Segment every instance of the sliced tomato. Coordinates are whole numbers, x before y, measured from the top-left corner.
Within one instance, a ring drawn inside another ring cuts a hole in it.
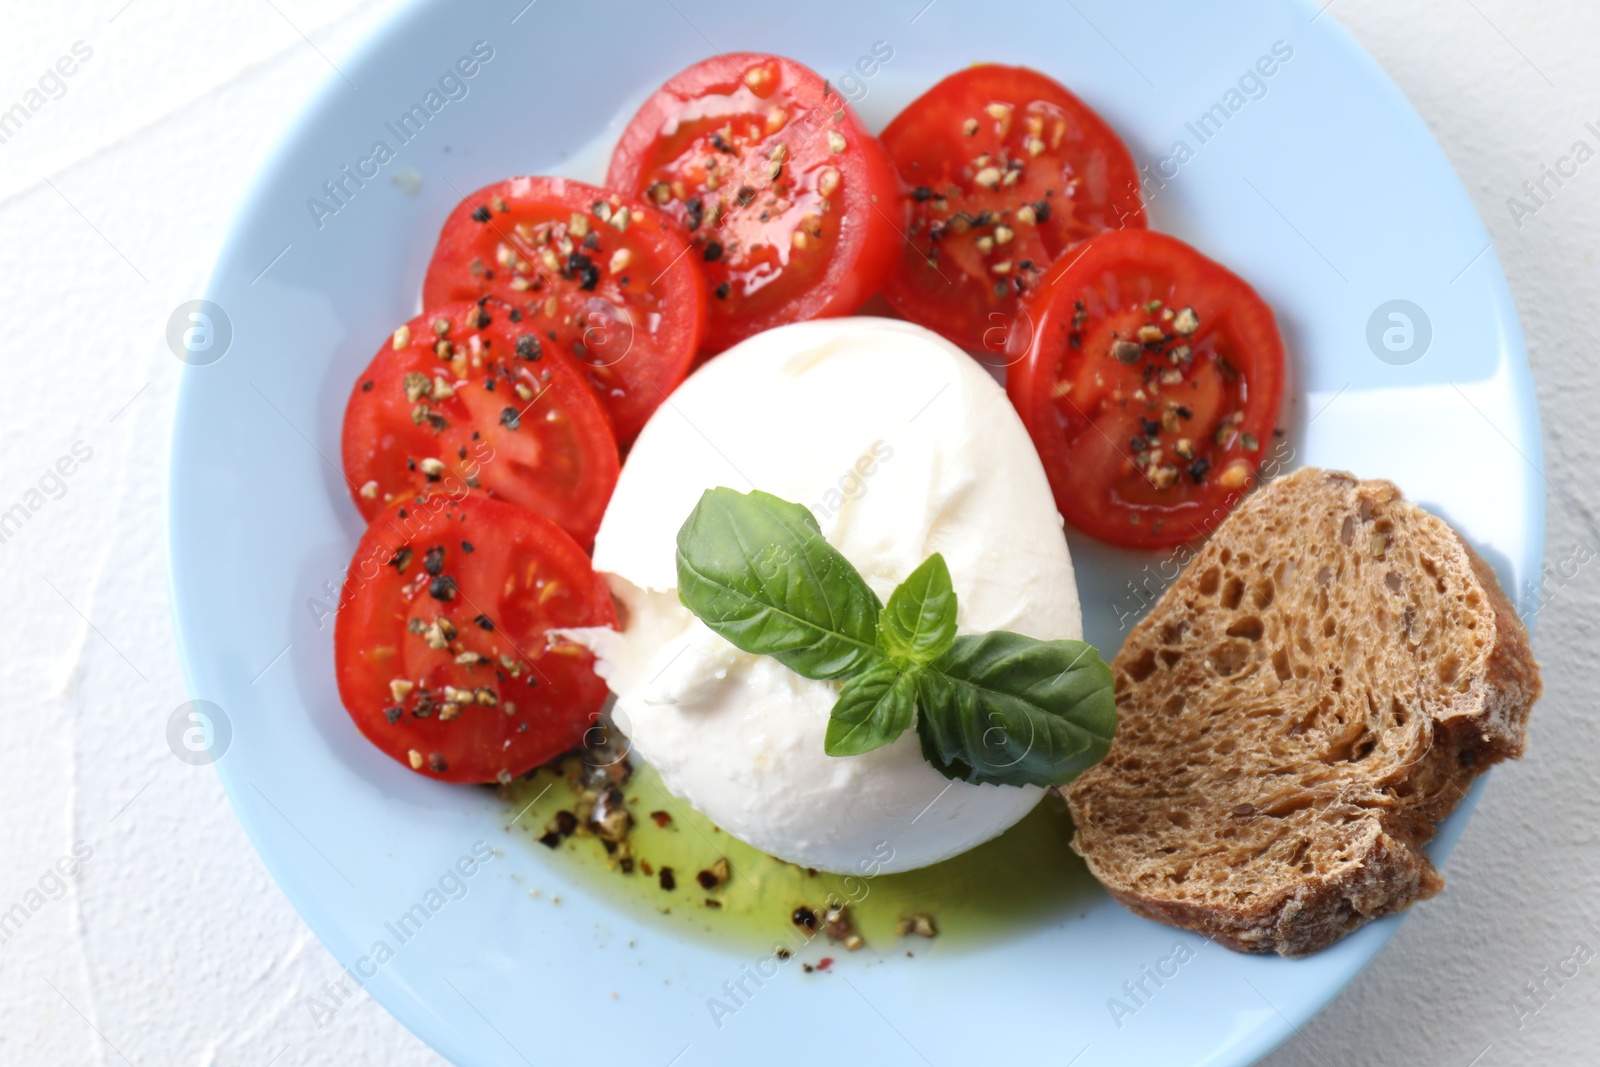
[[[591,544],[619,473],[618,449],[605,413],[585,380],[584,369],[532,330],[527,313],[492,300],[438,307],[412,320],[388,339],[355,385],[346,408],[342,445],[344,468],[357,507],[369,522],[395,501],[433,490],[459,495],[474,489],[528,508],[556,522],[583,545]]]
[[[579,745],[608,695],[586,648],[551,636],[555,628],[617,626],[613,601],[582,548],[553,523],[525,509],[472,494],[459,498],[437,495],[399,503],[378,515],[361,539],[346,578],[335,626],[336,673],[341,700],[362,733],[385,753],[424,775],[452,782],[506,782]]]
[[[704,332],[707,300],[696,262],[686,254],[679,228],[650,206],[607,190],[559,178],[518,177],[483,188],[461,201],[444,225],[424,282],[424,307],[494,296],[520,311],[525,329],[537,334],[545,348],[578,359],[611,419],[619,441],[626,445],[690,369]]]
[[[732,53],[709,58],[676,75],[647,100],[625,129],[611,161],[606,184],[650,201],[685,228],[712,296],[705,348],[713,353],[774,325],[852,313],[877,291],[896,257],[905,221],[893,169],[879,144],[844,101],[819,75],[795,61],[763,53]]]
[[[898,171],[911,214],[907,237],[884,291],[889,303],[902,315],[967,348],[1001,356],[1016,322],[1019,296],[1037,287],[1046,271],[1066,250],[1103,230],[1146,226],[1136,166],[1120,138],[1094,111],[1056,81],[1028,68],[983,64],[950,75],[906,107],[880,135]]]
[[[1275,434],[1284,382],[1284,347],[1272,311],[1245,281],[1181,241],[1152,231],[1127,230],[1103,233],[1060,261],[1023,303],[1031,328],[1012,333],[1007,390],[1042,459],[1062,516],[1087,533],[1115,544],[1149,547],[1174,545],[1207,534],[1250,489]]]

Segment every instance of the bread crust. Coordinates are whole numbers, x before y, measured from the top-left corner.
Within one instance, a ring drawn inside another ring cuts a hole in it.
[[[1126,641],[1113,663],[1120,720],[1108,758],[1064,790],[1077,828],[1072,845],[1115,898],[1140,915],[1194,930],[1235,950],[1301,956],[1326,947],[1360,926],[1439,893],[1444,881],[1421,848],[1479,773],[1524,751],[1528,715],[1542,688],[1526,631],[1487,564],[1445,522],[1407,502],[1391,483],[1305,468],[1260,489],[1222,525]]]

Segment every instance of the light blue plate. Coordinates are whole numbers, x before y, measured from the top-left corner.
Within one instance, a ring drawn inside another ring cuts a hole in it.
[[[1471,202],[1423,123],[1371,59],[1311,3],[1280,0],[1060,4],[909,0],[892,5],[822,0],[779,8],[673,0],[636,4],[508,1],[411,4],[332,78],[281,145],[242,208],[207,293],[232,321],[232,346],[219,361],[186,369],[171,460],[171,585],[189,690],[230,717],[234,738],[218,767],[240,819],[289,898],[336,957],[353,967],[381,940],[399,948],[366,983],[386,1008],[451,1060],[472,1065],[572,1062],[597,1055],[630,1064],[875,1062],[879,1063],[1246,1064],[1265,1054],[1336,995],[1395,932],[1399,919],[1376,923],[1308,961],[1242,957],[1130,914],[1102,895],[1068,920],[969,950],[848,958],[829,976],[783,972],[719,1029],[706,1005],[752,959],[665,932],[594,898],[505,825],[509,815],[487,791],[442,787],[411,774],[362,742],[338,704],[327,615],[361,526],[336,467],[341,414],[350,383],[387,333],[411,314],[438,225],[461,194],[506,175],[544,171],[594,175],[596,154],[641,97],[671,73],[715,50],[758,49],[792,54],[840,84],[877,125],[934,80],[979,58],[1031,65],[1055,75],[1099,109],[1165,184],[1150,183],[1152,219],[1250,278],[1279,312],[1296,373],[1280,457],[1390,478],[1457,524],[1494,561],[1508,589],[1531,588],[1542,556],[1544,510],[1537,415],[1522,337],[1501,271]],[[1076,542],[1089,636],[1110,654],[1131,617],[1171,574],[1171,563]],[[496,853],[402,945],[389,928],[480,842]],[[494,51],[472,76],[425,97],[479,40]],[[1196,954],[1160,985],[1142,976],[1182,943]],[[880,42],[894,54],[871,78],[849,71]],[[1432,851],[1441,861],[1463,828],[1466,810],[1447,821]],[[427,120],[407,144],[391,129],[416,103]],[[1240,79],[1280,42],[1272,76]],[[343,183],[342,206],[327,197],[324,182]],[[395,158],[371,158],[380,139]]]

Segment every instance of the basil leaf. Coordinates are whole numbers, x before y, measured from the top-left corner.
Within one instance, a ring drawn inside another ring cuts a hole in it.
[[[825,737],[824,751],[831,756],[859,755],[895,741],[912,723],[917,709],[916,667],[906,669],[892,661],[885,660],[848,681],[843,687],[831,714]]]
[[[898,587],[885,608],[855,568],[823,538],[815,517],[805,508],[758,491],[745,494],[718,487],[705,493],[677,535],[679,599],[711,629],[745,652],[772,656],[802,677],[844,681],[825,732],[825,751],[832,756],[858,755],[890,743],[915,723],[924,757],[946,776],[976,783],[1015,785],[1061,785],[1106,755],[1117,721],[1110,670],[1093,647],[1078,641],[1041,641],[1007,631],[956,637],[957,600],[945,560],[933,554]]]
[[[771,656],[803,677],[826,680],[856,674],[884,660],[876,642],[880,601],[853,566],[823,538],[815,517],[804,507],[756,490],[744,495],[726,487],[707,490],[678,533],[676,558],[680,601],[715,632],[743,651]]]
[[[925,757],[946,776],[976,783],[1019,785],[1061,785],[1101,759],[1110,747],[1116,719],[1111,671],[1092,646],[1076,641],[1044,641],[998,630],[984,635],[958,637],[940,661],[918,673],[918,729]]]
[[[918,663],[931,663],[949,649],[956,636],[957,602],[949,570],[941,554],[935,553],[914,570],[893,592],[879,619],[879,641],[888,653]]]

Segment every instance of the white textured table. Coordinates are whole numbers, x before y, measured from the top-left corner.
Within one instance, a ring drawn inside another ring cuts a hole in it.
[[[31,516],[0,543],[10,598],[0,670],[6,757],[0,792],[0,1064],[276,1065],[440,1062],[366,996],[324,988],[341,973],[278,892],[229,811],[214,773],[174,760],[163,730],[184,695],[168,617],[162,559],[165,461],[179,364],[161,342],[170,311],[198,293],[240,195],[286,124],[340,56],[387,15],[389,4],[346,0],[96,0],[81,4],[9,4],[0,46],[0,290],[7,397],[0,427],[0,512],[21,501]],[[1369,971],[1269,1061],[1274,1067],[1389,1063],[1445,1066],[1596,1063],[1600,987],[1600,817],[1595,668],[1600,649],[1600,415],[1596,323],[1600,321],[1600,147],[1600,7],[1582,0],[1338,0],[1333,9],[1398,81],[1441,140],[1488,221],[1527,329],[1542,400],[1551,491],[1546,598],[1536,641],[1548,683],[1525,762],[1499,772],[1449,865],[1447,893],[1420,908]],[[341,1005],[318,1027],[309,996]],[[19,102],[29,114],[6,125],[2,115]]]

